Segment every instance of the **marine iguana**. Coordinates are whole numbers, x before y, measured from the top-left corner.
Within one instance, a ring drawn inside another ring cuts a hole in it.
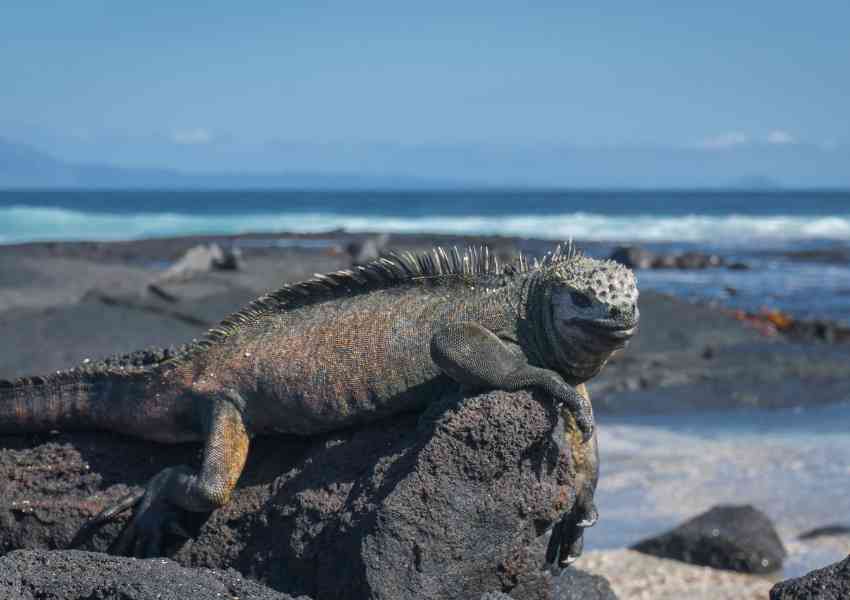
[[[243,469],[252,435],[277,433],[312,435],[379,419],[393,413],[420,410],[453,385],[514,391],[534,387],[551,396],[580,431],[571,445],[583,446],[584,477],[577,495],[581,509],[554,543],[554,555],[573,554],[582,529],[596,521],[593,497],[598,472],[591,405],[582,384],[598,373],[613,352],[625,345],[638,326],[637,289],[633,272],[617,263],[592,259],[574,251],[571,245],[532,263],[522,257],[505,267],[486,248],[394,254],[362,266],[315,277],[262,296],[209,331],[204,340],[189,344],[172,356],[135,365],[106,360],[50,375],[0,383],[0,433],[103,429],[164,443],[204,441],[201,469],[178,466],[163,469],[141,491],[130,493],[82,528],[87,531],[134,507],[134,516],[109,550],[115,554],[160,555],[163,533],[184,533],[179,523],[180,511],[208,512],[227,503]]]

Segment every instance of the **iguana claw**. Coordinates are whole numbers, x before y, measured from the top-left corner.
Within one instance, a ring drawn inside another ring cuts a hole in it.
[[[187,467],[179,466],[165,469],[149,481],[134,511],[133,517],[116,540],[112,544],[108,550],[109,554],[148,558],[162,555],[162,544],[164,535],[176,533],[182,537],[190,537],[185,531],[179,521],[182,510],[168,501],[169,491],[177,480],[192,476],[192,471]]]
[[[165,469],[148,482],[144,489],[126,495],[100,513],[82,527],[69,546],[76,547],[98,528],[113,520],[124,511],[133,508],[134,512],[132,519],[108,548],[108,554],[148,558],[162,555],[162,543],[164,535],[168,534],[186,538],[191,537],[179,521],[181,510],[167,500],[168,490],[176,480],[192,474],[188,467],[180,466]]]
[[[583,551],[583,536],[585,528],[593,526],[598,521],[598,512],[592,500],[575,505],[573,510],[562,518],[553,528],[546,553],[546,563],[549,568],[559,571],[576,561],[581,555]]]

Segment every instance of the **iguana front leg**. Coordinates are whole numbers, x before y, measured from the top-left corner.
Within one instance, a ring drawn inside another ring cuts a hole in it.
[[[249,437],[240,411],[232,400],[216,400],[209,404],[202,425],[207,434],[202,465],[198,474],[186,466],[169,467],[163,470],[150,480],[142,492],[129,495],[102,512],[83,528],[87,531],[111,520],[118,514],[135,505],[133,518],[108,550],[112,554],[146,557],[161,555],[163,534],[172,533],[188,537],[179,522],[180,511],[209,512],[227,503],[245,464],[249,445]]]
[[[589,400],[580,394],[555,371],[530,365],[522,351],[516,344],[505,342],[488,329],[474,322],[458,322],[441,326],[433,335],[430,344],[431,357],[444,373],[459,383],[477,387],[486,387],[510,391],[534,387],[544,391],[572,413],[585,441],[589,440],[593,432],[593,415]]]

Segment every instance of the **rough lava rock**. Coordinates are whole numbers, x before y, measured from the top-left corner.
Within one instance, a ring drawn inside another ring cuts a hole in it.
[[[168,559],[151,559],[143,560],[110,556],[104,554],[71,550],[67,551],[16,551],[0,558],[0,598],[7,600],[147,600],[155,598],[159,600],[310,600],[306,597],[294,598],[246,579],[233,569],[224,571],[185,568]]]
[[[575,468],[571,446],[578,434],[564,435],[563,422],[547,398],[535,394],[493,392],[464,398],[458,393],[436,401],[425,414],[399,415],[371,425],[318,438],[271,437],[254,440],[247,468],[229,505],[209,515],[200,515],[186,524],[197,536],[190,540],[171,539],[167,555],[185,567],[232,568],[279,591],[316,598],[375,598],[468,599],[496,589],[522,600],[553,598],[551,575],[541,569],[540,541],[549,527],[573,508]],[[198,464],[199,445],[162,446],[105,433],[43,435],[0,438],[0,553],[20,548],[63,549],[83,522],[164,467],[178,463]],[[104,551],[122,524],[107,525],[82,547]]]
[[[664,534],[644,540],[633,546],[634,550],[662,558],[668,558],[698,565],[747,573],[769,573],[780,569],[787,553],[770,519],[762,512],[749,505],[720,505],[712,508]]]
[[[564,569],[560,576],[553,579],[554,599],[559,600],[617,600],[617,596],[612,589],[608,581],[602,576],[593,574],[574,568]]]
[[[548,591],[547,596],[555,600],[617,600],[617,596],[613,591],[609,583],[604,577],[589,573],[572,567],[566,569],[558,576],[551,578],[548,584]],[[479,600],[525,600],[527,596],[515,590],[509,595],[502,592],[493,591],[482,595]]]
[[[850,555],[845,559],[821,569],[815,570],[801,577],[787,580],[776,584],[770,591],[770,600],[847,600],[850,596]]]

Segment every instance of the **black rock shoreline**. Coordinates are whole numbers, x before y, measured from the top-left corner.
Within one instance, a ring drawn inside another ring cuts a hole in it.
[[[142,348],[175,346],[203,335],[206,329],[267,290],[320,273],[349,267],[351,258],[346,249],[370,236],[331,232],[317,235],[257,234],[238,236],[201,236],[122,242],[44,242],[0,247],[0,380],[43,373]],[[821,343],[816,337],[772,335],[729,312],[642,290],[640,303],[642,319],[639,335],[589,386],[600,424],[610,415],[688,412],[735,408],[782,408],[833,402],[850,397],[850,345]],[[52,561],[55,569],[93,569],[105,559],[112,569],[125,569],[144,579],[146,566],[82,553],[46,556],[71,536],[74,523],[95,508],[84,503],[96,492],[98,476],[112,483],[111,493],[119,493],[130,469],[137,484],[174,459],[193,461],[197,447],[148,449],[148,445],[101,434],[71,437],[63,434],[0,439],[0,464],[13,484],[0,491],[2,552],[32,548],[37,554],[8,553],[0,562],[0,590],[33,595],[39,585],[32,566]],[[287,598],[279,592],[238,582],[242,576],[275,583],[264,570],[269,566],[233,559],[263,550],[270,540],[260,537],[222,539],[213,536],[185,551],[181,565],[163,563],[162,572],[190,578],[197,598],[226,594],[248,598]],[[710,581],[705,598],[726,586],[766,593],[772,582],[676,563],[626,550],[591,553],[581,567],[608,576],[618,594],[642,584],[641,573],[667,573],[667,589],[656,579],[645,584],[664,598],[673,581]],[[550,242],[497,237],[398,235],[388,240],[390,249],[424,250],[435,244],[460,246],[485,242],[504,259],[521,252],[537,255],[552,247]],[[241,249],[241,263],[236,271],[216,269],[161,281],[160,274],[194,246],[213,243]],[[262,531],[261,522],[230,526],[224,513],[210,531]],[[145,598],[144,588],[126,593],[104,580],[102,597]],[[196,575],[185,575],[186,565],[226,568],[234,565],[240,572],[191,569]],[[518,599],[535,597],[541,583],[528,583]],[[41,473],[28,488],[25,467]],[[128,458],[120,468],[108,448]],[[67,580],[66,595],[34,597],[70,597],[75,582]],[[277,459],[271,458],[259,470],[272,472]],[[257,491],[244,495],[245,504],[257,500]],[[294,442],[294,456],[306,451]]]

